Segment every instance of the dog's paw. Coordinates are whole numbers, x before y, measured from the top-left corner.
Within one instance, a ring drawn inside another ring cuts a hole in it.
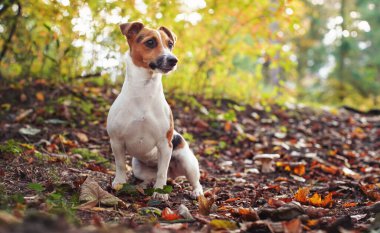
[[[161,200],[165,201],[168,200],[169,195],[167,194],[163,194],[155,192],[154,191],[152,198],[153,196],[153,199]]]
[[[197,199],[197,197],[203,195],[203,188],[201,187],[199,187],[195,189],[191,192],[191,196],[193,199]]]
[[[121,189],[126,182],[126,180],[124,179],[118,179],[116,177],[112,183],[112,188],[117,191]]]

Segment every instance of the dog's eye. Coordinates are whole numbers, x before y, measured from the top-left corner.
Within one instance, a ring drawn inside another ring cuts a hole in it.
[[[174,45],[170,40],[168,43],[169,50],[170,49],[172,49]]]
[[[151,39],[147,40],[144,44],[149,48],[153,48],[157,45],[156,44],[155,40]]]

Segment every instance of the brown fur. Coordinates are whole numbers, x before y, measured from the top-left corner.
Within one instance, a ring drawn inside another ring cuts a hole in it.
[[[170,112],[170,125],[168,130],[166,134],[166,137],[168,141],[169,147],[173,148],[171,147],[173,147],[172,142],[172,140],[174,132],[174,124],[172,112]]]

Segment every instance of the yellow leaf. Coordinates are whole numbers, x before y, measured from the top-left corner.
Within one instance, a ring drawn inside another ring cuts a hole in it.
[[[236,222],[227,220],[213,219],[212,221],[211,219],[210,226],[211,224],[212,228],[217,229],[234,230],[237,229],[237,225]]]
[[[309,199],[310,204],[314,205],[315,206],[320,206],[322,202],[321,196],[317,193],[313,193],[315,194]]]

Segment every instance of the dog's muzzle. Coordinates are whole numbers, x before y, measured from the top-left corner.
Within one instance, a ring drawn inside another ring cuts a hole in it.
[[[150,68],[154,70],[157,69],[161,70],[163,73],[167,73],[174,69],[178,61],[178,60],[175,56],[171,55],[163,55],[159,57],[158,58],[155,62],[151,62],[149,65]]]

